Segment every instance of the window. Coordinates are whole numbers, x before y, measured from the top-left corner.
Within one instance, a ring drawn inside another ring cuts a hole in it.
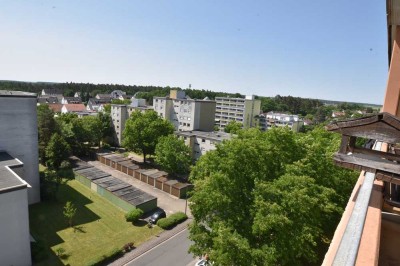
[[[189,121],[192,119],[189,117],[186,119]]]
[[[187,126],[190,127],[190,123],[188,123]]]
[[[202,143],[205,143],[206,140],[204,139],[202,139]]]

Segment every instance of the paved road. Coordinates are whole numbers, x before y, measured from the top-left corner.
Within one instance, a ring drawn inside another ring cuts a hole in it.
[[[190,245],[190,241],[188,238],[188,230],[184,230],[175,236],[152,249],[125,265],[132,266],[163,266],[168,265],[181,266],[194,265],[197,260],[190,254],[187,251]]]

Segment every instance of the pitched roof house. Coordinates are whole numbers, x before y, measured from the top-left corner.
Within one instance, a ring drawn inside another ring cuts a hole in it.
[[[64,105],[57,103],[53,103],[55,104],[48,104],[49,108],[55,113],[60,113],[63,106]]]
[[[66,97],[64,96],[61,101],[62,104],[78,104],[82,103],[81,98],[79,97]]]
[[[86,110],[91,111],[103,111],[104,109],[104,105],[111,103],[111,98],[107,99],[102,99],[93,98],[89,99],[86,109]]]
[[[84,104],[64,104],[62,108],[61,109],[61,113],[74,113],[86,111],[86,108]]]

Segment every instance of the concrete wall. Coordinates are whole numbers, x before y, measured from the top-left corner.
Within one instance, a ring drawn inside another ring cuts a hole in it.
[[[30,238],[29,231],[28,198],[27,188],[13,191],[0,194],[0,219],[1,223],[0,230],[0,264],[3,265],[24,266],[31,265]]]
[[[38,141],[37,122],[36,97],[5,97],[0,95],[0,150],[4,150],[12,156],[21,160],[24,164],[24,173],[21,177],[32,187],[28,189],[28,200],[29,204],[35,203],[40,201],[40,186],[38,164]]]
[[[209,131],[214,131],[215,119],[216,106],[216,102],[201,102],[199,105],[199,109],[195,111],[199,113],[199,117],[197,121],[198,125],[194,130]]]

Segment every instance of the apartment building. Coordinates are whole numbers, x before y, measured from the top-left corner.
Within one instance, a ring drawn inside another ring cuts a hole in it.
[[[276,127],[289,127],[292,131],[299,132],[304,123],[298,116],[299,115],[294,115],[281,113],[267,112],[269,113],[264,113],[259,115],[255,117],[255,126],[259,127],[261,130],[265,131],[272,127],[278,126]]]
[[[153,104],[154,109],[161,117],[170,121],[174,126],[177,131],[191,131],[195,130],[202,131],[214,131],[214,121],[216,106],[216,102],[206,98],[202,100],[192,99],[190,97],[186,96],[184,91],[172,90],[171,89],[169,97],[154,97]]]
[[[216,149],[216,145],[224,140],[228,140],[231,139],[231,134],[223,132],[215,132],[193,131],[176,131],[175,134],[184,140],[186,145],[190,148],[191,152],[192,160],[196,161],[203,155],[207,152]]]
[[[219,127],[221,131],[229,122],[234,121],[238,122],[242,124],[244,128],[256,127],[255,116],[260,114],[261,106],[261,100],[256,100],[254,96],[247,96],[244,98],[218,97],[215,98],[216,104],[215,125]]]
[[[31,259],[29,225],[28,204],[36,203],[40,201],[40,186],[38,164],[38,139],[36,105],[36,94],[24,92],[0,90],[0,200],[0,257],[1,265],[31,265]]]
[[[136,99],[132,98],[132,102],[131,105],[112,104],[111,107],[111,114],[112,122],[115,133],[115,143],[120,146],[122,143],[123,136],[122,135],[123,131],[125,127],[126,120],[130,117],[131,113],[138,110],[144,112],[148,110],[153,110],[153,106],[146,106],[146,104],[145,99]]]

